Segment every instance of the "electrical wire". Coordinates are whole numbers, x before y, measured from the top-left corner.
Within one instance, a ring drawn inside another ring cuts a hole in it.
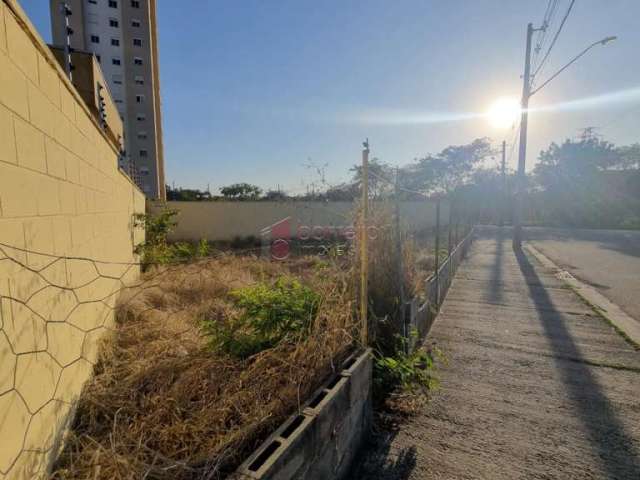
[[[537,68],[536,64],[539,59],[540,53],[545,46],[547,38],[547,34],[553,24],[558,5],[558,0],[549,0],[541,23],[542,27],[538,32],[536,40],[536,45],[534,49],[534,55],[532,61],[533,71]]]
[[[534,71],[532,76],[533,78],[532,82],[533,82],[544,66],[549,57],[550,54],[555,45],[560,34],[572,10],[575,0],[571,0],[566,12],[552,40],[550,45],[543,58],[538,65]]]

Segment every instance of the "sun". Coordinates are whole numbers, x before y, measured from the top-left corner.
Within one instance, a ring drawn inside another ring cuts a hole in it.
[[[502,129],[511,127],[516,121],[521,112],[520,102],[515,97],[502,97],[493,102],[493,103],[488,110],[486,116],[493,127]]]

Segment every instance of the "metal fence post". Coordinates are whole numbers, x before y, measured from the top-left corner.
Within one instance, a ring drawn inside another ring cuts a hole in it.
[[[440,199],[438,196],[436,203],[436,225],[435,248],[435,274],[436,296],[436,304],[439,308],[440,296],[439,273],[439,261],[440,239]]]

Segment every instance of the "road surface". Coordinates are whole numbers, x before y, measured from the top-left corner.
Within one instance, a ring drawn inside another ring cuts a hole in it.
[[[539,228],[526,228],[525,237],[538,249],[557,264],[567,270],[576,277],[598,289],[602,294],[640,323],[640,231],[606,230],[582,230]]]

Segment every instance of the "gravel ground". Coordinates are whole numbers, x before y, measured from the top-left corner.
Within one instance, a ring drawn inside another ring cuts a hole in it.
[[[437,391],[424,411],[403,422],[396,431],[380,430],[371,439],[349,478],[362,480],[443,479],[640,479],[640,353],[627,343],[571,291],[531,257],[513,253],[509,237],[498,229],[484,229],[473,245],[468,258],[461,266],[430,337],[445,353],[449,362],[438,366],[442,387]]]

